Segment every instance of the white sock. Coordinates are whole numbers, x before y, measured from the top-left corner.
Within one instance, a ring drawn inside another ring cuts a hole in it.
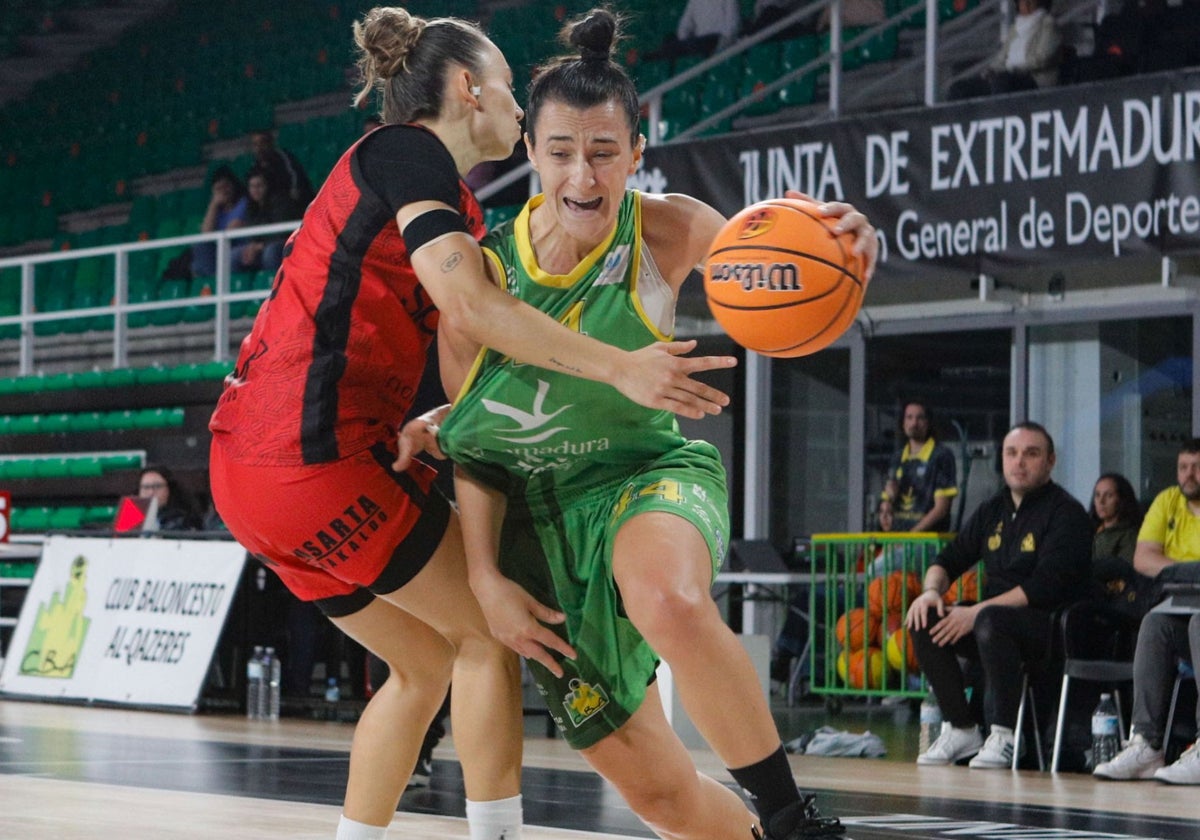
[[[388,827],[370,825],[350,820],[344,814],[340,817],[335,840],[384,840],[387,833]]]
[[[520,840],[523,820],[522,799],[519,794],[511,798],[480,802],[466,800],[466,814],[469,826],[469,840]]]

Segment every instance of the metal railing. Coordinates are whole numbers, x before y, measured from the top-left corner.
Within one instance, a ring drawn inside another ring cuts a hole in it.
[[[20,314],[0,317],[0,328],[15,324],[20,326],[18,361],[18,376],[35,373],[35,325],[42,323],[101,316],[114,318],[111,339],[113,368],[127,367],[128,338],[131,330],[128,321],[129,314],[192,307],[213,307],[213,360],[229,359],[230,333],[229,304],[245,301],[260,301],[269,294],[269,290],[258,289],[235,292],[231,290],[230,244],[238,240],[291,234],[299,225],[298,221],[160,239],[4,258],[0,260],[0,270],[17,266],[21,273]],[[130,254],[191,246],[204,242],[215,242],[217,247],[215,285],[211,295],[129,302],[130,281],[129,264]],[[60,309],[43,313],[36,310],[36,283],[48,281],[35,275],[38,266],[105,256],[112,256],[113,301],[110,305]]]

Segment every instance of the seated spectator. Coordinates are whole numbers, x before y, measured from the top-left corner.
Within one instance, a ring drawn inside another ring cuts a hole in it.
[[[673,73],[675,58],[688,55],[708,56],[732,43],[736,38],[741,27],[739,6],[737,0],[689,0],[679,20],[675,33],[666,38],[659,50],[647,54],[646,59],[669,59]]]
[[[1081,599],[1087,592],[1091,528],[1084,507],[1050,479],[1055,460],[1053,440],[1042,426],[1028,421],[1014,426],[1004,438],[1002,456],[1005,489],[978,507],[952,542],[940,552],[926,572],[923,593],[911,602],[906,619],[920,666],[935,694],[944,717],[940,736],[916,761],[922,765],[947,765],[971,757],[971,768],[1009,768],[1013,762],[1014,728],[1021,700],[1023,663],[1044,661],[1052,639],[1052,611]],[[947,606],[942,598],[954,581],[983,561],[985,585],[980,603]],[[983,666],[983,720],[966,696],[967,681],[959,657]],[[991,726],[985,743],[979,731],[980,723]]]
[[[1094,561],[1102,557],[1118,557],[1132,566],[1138,531],[1143,519],[1136,493],[1127,478],[1117,473],[1108,473],[1101,476],[1095,484],[1089,513],[1094,529],[1092,557]]]
[[[1155,588],[1153,580],[1135,570],[1133,564],[1138,532],[1144,518],[1132,484],[1120,474],[1108,473],[1097,479],[1089,512],[1094,529],[1092,555],[1092,574],[1097,596],[1115,613],[1133,622],[1140,621],[1153,601]]]
[[[197,530],[200,524],[186,493],[167,468],[160,465],[148,465],[139,473],[138,496],[144,499],[153,499],[156,504],[156,514],[158,531],[180,531]]]
[[[254,168],[263,174],[270,188],[268,194],[273,205],[272,214],[280,220],[293,220],[302,218],[304,211],[315,196],[315,191],[307,174],[297,158],[289,151],[276,147],[273,134],[270,130],[258,130],[251,133],[251,140],[255,161]]]
[[[233,229],[243,226],[248,204],[243,184],[230,167],[222,165],[213,172],[210,182],[210,200],[201,224],[201,232],[207,233]],[[217,242],[201,242],[191,248],[191,275],[197,277],[207,277],[216,275]]]
[[[231,270],[236,272],[261,270],[276,271],[281,263],[283,246],[286,242],[286,236],[278,235],[264,239],[234,240],[231,250]],[[280,204],[271,200],[269,184],[264,173],[257,169],[252,169],[247,176],[247,207],[241,226],[252,227],[289,221]]]
[[[1134,699],[1131,736],[1128,746],[1114,758],[1095,767],[1094,776],[1114,780],[1155,779],[1174,784],[1200,785],[1200,743],[1194,744],[1171,765],[1165,766],[1164,744],[1170,700],[1181,660],[1189,665],[1200,689],[1200,676],[1195,676],[1195,667],[1200,661],[1200,614],[1180,615],[1149,611],[1141,622],[1134,658]],[[1162,491],[1153,501],[1139,532],[1134,557],[1135,569],[1162,582],[1187,578],[1200,581],[1200,496],[1200,438],[1186,442],[1177,456],[1177,486]],[[1197,705],[1197,726],[1200,730],[1200,704]]]
[[[957,80],[949,87],[947,99],[954,100],[1053,86],[1057,83],[1061,41],[1056,22],[1048,10],[1051,0],[1016,0],[1017,16],[1004,35],[1001,47],[982,74]]]

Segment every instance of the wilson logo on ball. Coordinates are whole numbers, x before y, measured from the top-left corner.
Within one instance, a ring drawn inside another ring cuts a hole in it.
[[[800,280],[798,267],[790,263],[741,263],[737,264],[725,263],[710,263],[709,268],[712,283],[735,282],[746,292],[759,289],[769,291],[800,291],[803,287]]]
[[[762,235],[770,231],[776,225],[776,214],[771,210],[764,209],[748,214],[741,222],[741,226],[737,234],[737,239],[748,239]]]

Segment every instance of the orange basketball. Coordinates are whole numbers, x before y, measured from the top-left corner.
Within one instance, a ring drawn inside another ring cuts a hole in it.
[[[844,678],[848,685],[853,688],[861,688],[874,689],[882,686],[885,661],[884,655],[878,647],[871,647],[864,651],[854,651],[850,653],[847,672]]]
[[[963,574],[960,578],[952,583],[943,597],[945,604],[952,604],[960,602],[977,602],[979,598],[979,584],[977,570],[971,569]]]
[[[886,653],[888,664],[897,671],[903,671],[906,664],[908,673],[913,674],[917,673],[919,669],[919,664],[916,657],[915,650],[912,640],[905,627],[900,627],[890,634],[887,640]]]
[[[868,586],[868,604],[871,612],[882,615],[885,600],[884,593],[885,591],[889,624],[895,616],[903,616],[911,600],[920,593],[921,583],[918,577],[913,573],[906,573],[898,570],[892,572],[886,577],[875,578]]]
[[[849,610],[838,618],[835,628],[835,635],[840,645],[844,648],[848,647],[854,649],[862,648],[864,644],[864,619],[865,621],[865,639],[867,644],[873,644],[878,641],[879,636],[880,620],[878,615],[868,613],[865,609],[860,607]]]
[[[853,252],[854,235],[833,233],[836,220],[823,217],[812,202],[791,199],[774,199],[750,205],[731,218],[712,241],[705,263],[705,292],[714,318],[736,343],[767,356],[796,357],[818,352],[840,337],[855,319],[863,300],[862,259]]]

